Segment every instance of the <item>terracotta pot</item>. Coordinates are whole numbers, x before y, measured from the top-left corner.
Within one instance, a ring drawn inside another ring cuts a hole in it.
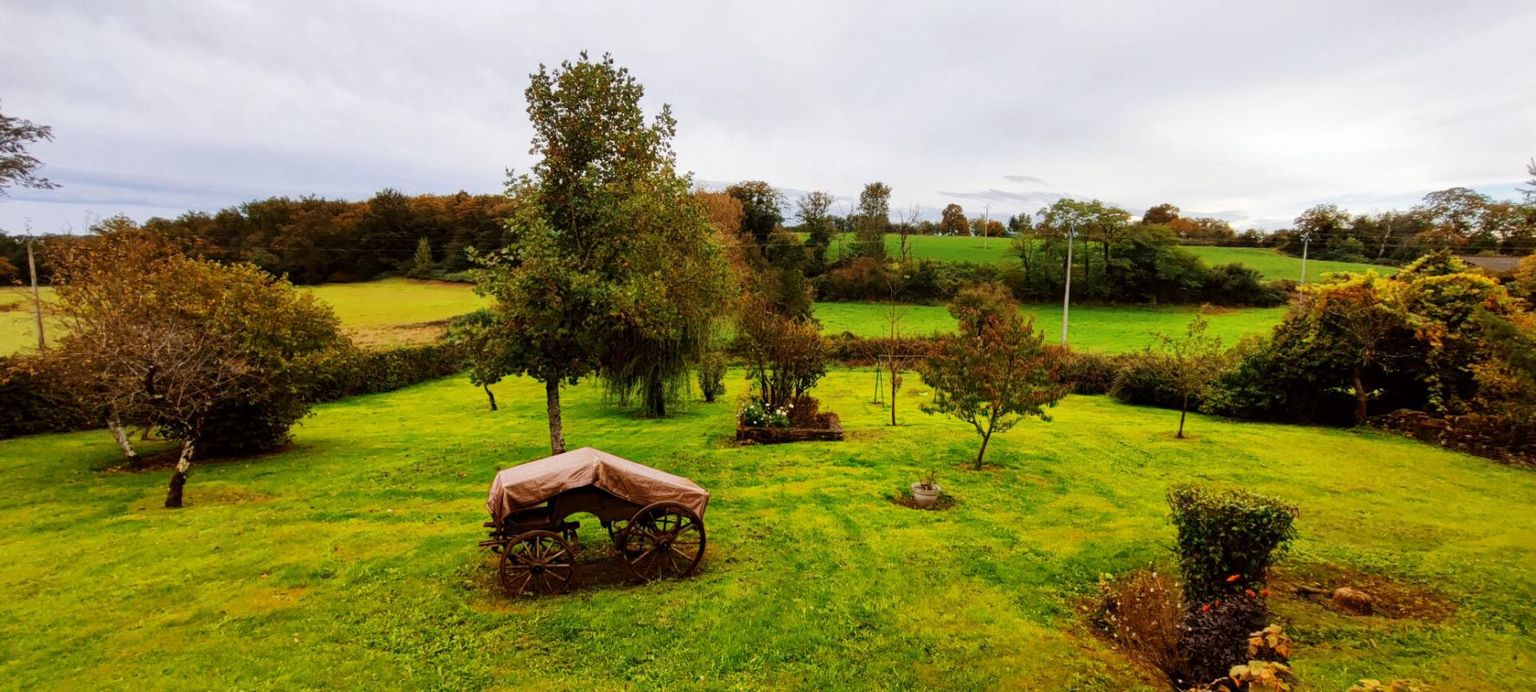
[[[938,484],[930,485],[926,485],[922,483],[913,483],[911,486],[911,491],[915,506],[921,507],[930,507],[936,504],[941,493],[941,488]]]

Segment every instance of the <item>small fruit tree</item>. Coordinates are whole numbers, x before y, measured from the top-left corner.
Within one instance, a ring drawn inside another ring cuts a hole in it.
[[[961,292],[949,308],[959,322],[959,333],[944,337],[934,355],[927,360],[920,374],[934,390],[933,400],[921,408],[928,414],[946,414],[971,424],[982,439],[974,467],[981,470],[992,434],[1009,430],[1026,416],[1049,420],[1045,409],[1056,404],[1069,390],[1057,377],[1058,355],[1043,345],[1043,336],[1033,329],[1032,319],[1026,319],[1002,285],[987,282]]]

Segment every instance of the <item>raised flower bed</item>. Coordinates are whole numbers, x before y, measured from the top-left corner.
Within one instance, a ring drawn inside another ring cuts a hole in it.
[[[736,440],[742,444],[769,444],[810,441],[843,441],[844,432],[836,412],[816,412],[816,401],[807,397],[800,400],[801,408],[799,415],[792,415],[792,406],[778,409],[768,409],[757,399],[749,400],[739,413]]]

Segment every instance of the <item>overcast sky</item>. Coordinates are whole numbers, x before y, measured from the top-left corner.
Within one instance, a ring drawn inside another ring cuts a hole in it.
[[[873,179],[893,186],[893,208],[919,204],[931,215],[950,200],[995,217],[1038,208],[1061,195],[1101,198],[1137,211],[1163,201],[1248,226],[1283,227],[1305,207],[1328,201],[1359,211],[1408,206],[1427,191],[1464,184],[1500,197],[1512,197],[1536,148],[1536,2],[1258,2],[1036,3],[772,2],[611,2],[358,3],[213,0],[178,2],[0,2],[0,110],[54,127],[55,142],[34,147],[57,191],[14,190],[0,202],[0,230],[81,230],[92,215],[168,216],[277,194],[363,198],[386,186],[409,192],[499,192],[505,169],[530,165],[523,89],[538,64],[609,51],[647,86],[647,108],[670,102],[679,122],[676,148],[681,166],[708,183],[761,178],[789,191],[824,189],[849,197]]]

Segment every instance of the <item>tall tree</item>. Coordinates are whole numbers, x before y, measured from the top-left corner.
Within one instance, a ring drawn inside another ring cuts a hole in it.
[[[891,188],[880,182],[873,182],[866,185],[860,195],[855,222],[855,255],[883,261],[886,256],[885,237],[890,225],[890,209],[889,204]]]
[[[740,202],[743,210],[742,231],[750,236],[750,241],[755,243],[760,247],[767,242],[768,236],[783,222],[782,209],[784,202],[784,196],[766,181],[742,181],[726,188],[726,192]]]
[[[1176,219],[1180,218],[1180,208],[1170,203],[1161,203],[1150,208],[1142,215],[1142,223],[1147,224],[1168,224]]]
[[[1528,203],[1536,203],[1536,158],[1532,158],[1526,166],[1527,173],[1532,178],[1526,182],[1527,187],[1520,189],[1525,196]]]
[[[551,451],[565,451],[560,386],[601,372],[621,394],[642,387],[648,406],[694,352],[723,302],[725,268],[704,209],[689,195],[690,181],[676,173],[671,143],[676,127],[668,105],[649,121],[640,105],[645,89],[609,56],[593,61],[585,53],[553,70],[541,65],[525,93],[534,134],[531,151],[538,159],[531,173],[510,179],[508,190],[512,244],[504,251],[478,255],[477,291],[495,298],[493,328],[508,344],[507,374],[525,374],[544,382]],[[659,361],[651,368],[636,367],[637,360],[649,357]]]
[[[940,235],[954,236],[969,234],[970,229],[969,222],[960,204],[950,203],[942,210],[938,230]]]
[[[831,193],[823,191],[814,191],[805,194],[796,201],[797,215],[801,222],[801,230],[807,233],[805,244],[810,254],[810,264],[806,272],[813,275],[818,275],[825,271],[832,235],[835,231],[835,221],[829,211],[835,199]]]
[[[1032,321],[1024,318],[1004,287],[998,284],[982,284],[959,293],[949,310],[959,322],[958,333],[943,338],[935,354],[922,366],[922,378],[935,390],[931,402],[921,407],[928,414],[947,414],[972,425],[982,440],[974,463],[977,470],[982,468],[990,439],[994,434],[1007,431],[1027,416],[1050,420],[1045,407],[1054,406],[1068,391],[1056,378],[1057,360],[1053,352],[1044,346],[1043,335],[1034,331]]]
[[[17,186],[39,189],[51,189],[56,185],[45,178],[37,176],[35,172],[42,162],[28,152],[28,146],[34,143],[53,140],[51,127],[0,113],[0,196],[6,195],[7,188]]]

